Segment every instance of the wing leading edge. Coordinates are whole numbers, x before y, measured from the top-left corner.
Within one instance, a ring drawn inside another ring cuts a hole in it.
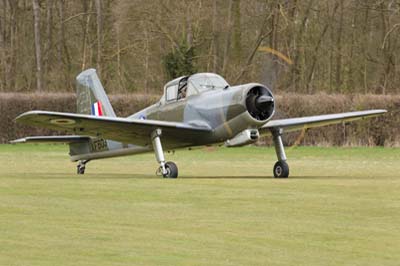
[[[65,131],[74,135],[100,137],[117,141],[141,145],[148,145],[150,142],[150,136],[153,131],[158,128],[162,129],[164,134],[168,137],[184,137],[188,133],[194,135],[208,133],[211,131],[209,128],[193,126],[188,124],[173,122],[169,122],[154,120],[146,120],[122,118],[110,117],[102,117],[87,115],[68,113],[41,111],[30,111],[17,116],[16,121],[23,124],[61,131]]]
[[[387,112],[388,111],[379,109],[377,110],[372,110],[351,112],[334,114],[323,115],[313,116],[294,118],[273,120],[268,122],[260,128],[260,133],[264,135],[270,133],[271,130],[278,129],[282,129],[286,132],[288,132],[305,129],[323,126],[362,119],[374,117],[378,116]]]

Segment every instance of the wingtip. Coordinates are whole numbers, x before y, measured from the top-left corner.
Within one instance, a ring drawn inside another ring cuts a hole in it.
[[[17,117],[13,120],[17,122],[22,120],[22,119],[27,117],[31,115],[38,115],[46,113],[46,111],[34,110],[30,110],[32,111],[28,111],[21,114],[17,116]]]
[[[25,143],[26,142],[26,138],[19,138],[21,139],[17,139],[9,141],[10,144],[12,144]]]
[[[375,109],[371,110],[366,110],[364,111],[369,112],[375,114],[383,114],[389,112],[385,109]]]
[[[383,114],[389,112],[385,109],[379,109],[375,110],[377,112],[375,113]]]
[[[16,117],[15,117],[14,121],[18,122],[20,120],[25,116],[28,115],[26,114],[30,112],[26,112],[24,113],[23,113],[19,115]]]

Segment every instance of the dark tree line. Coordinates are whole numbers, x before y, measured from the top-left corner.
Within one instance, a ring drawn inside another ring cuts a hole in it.
[[[400,71],[399,64],[400,0],[189,0],[151,0],[0,0],[0,91],[74,91],[74,78],[83,68],[96,67],[108,91],[121,92],[131,91],[146,92],[159,92],[161,87],[169,78],[197,71],[217,72],[225,76],[230,83],[256,81],[269,84],[276,89],[291,92],[313,93],[319,91],[348,93],[357,92],[390,94],[400,92]]]

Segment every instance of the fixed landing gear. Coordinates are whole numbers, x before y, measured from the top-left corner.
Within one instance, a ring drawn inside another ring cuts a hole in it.
[[[77,166],[77,173],[78,175],[81,174],[83,175],[85,172],[86,163],[90,162],[88,161],[90,160],[83,160],[79,161],[79,162]]]
[[[275,178],[287,178],[289,175],[289,166],[286,161],[288,161],[287,160],[282,140],[282,130],[280,129],[272,131],[272,134],[276,153],[278,160],[275,164],[274,166],[273,173]]]
[[[151,135],[152,143],[156,158],[157,162],[161,165],[160,166],[157,171],[157,173],[159,173],[165,178],[177,178],[178,176],[178,169],[175,163],[171,162],[165,162],[164,153],[162,147],[160,138],[162,134],[162,130],[160,129],[155,129]]]

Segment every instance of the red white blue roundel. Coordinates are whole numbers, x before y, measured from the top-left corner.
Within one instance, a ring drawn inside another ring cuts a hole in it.
[[[99,116],[103,116],[103,114],[102,105],[100,101],[98,101],[93,104],[92,105],[91,109],[92,115]]]

